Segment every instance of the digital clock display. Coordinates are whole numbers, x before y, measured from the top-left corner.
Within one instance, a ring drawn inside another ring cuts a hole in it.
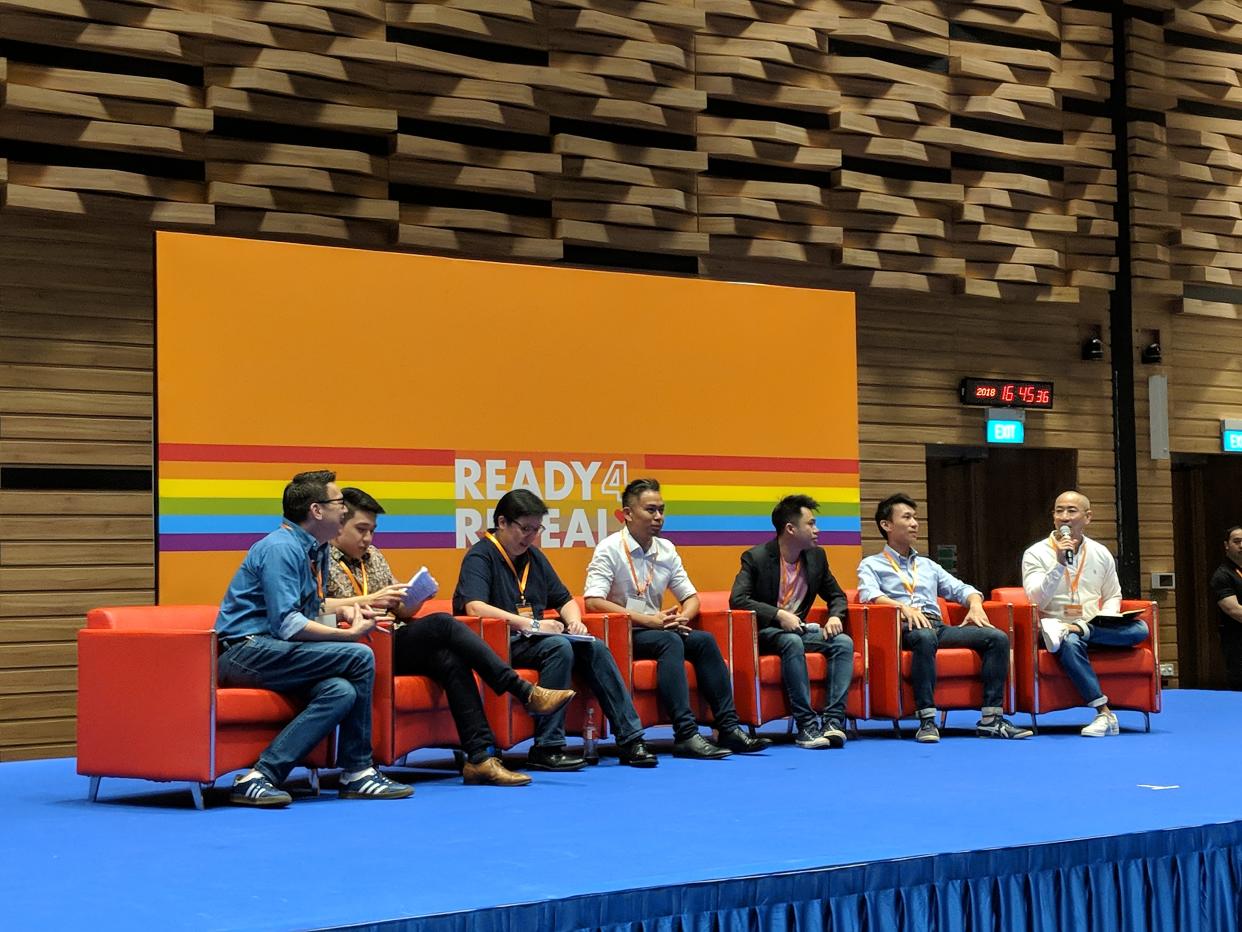
[[[961,380],[959,387],[961,404],[974,406],[1053,409],[1053,382],[1048,382],[966,377]]]

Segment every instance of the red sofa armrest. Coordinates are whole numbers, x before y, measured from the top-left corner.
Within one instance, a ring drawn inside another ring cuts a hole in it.
[[[215,779],[212,750],[215,725],[216,636],[213,630],[162,630],[85,628],[78,632],[78,712],[77,721],[78,773],[90,775],[207,782]]]

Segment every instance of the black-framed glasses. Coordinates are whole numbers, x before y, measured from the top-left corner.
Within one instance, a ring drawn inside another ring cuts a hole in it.
[[[525,525],[517,521],[512,521],[511,523],[521,531],[524,536],[531,536],[540,533],[546,529],[543,524],[532,526]]]
[[[345,505],[345,499],[342,497],[338,498],[325,500],[317,500],[316,503],[322,505]]]

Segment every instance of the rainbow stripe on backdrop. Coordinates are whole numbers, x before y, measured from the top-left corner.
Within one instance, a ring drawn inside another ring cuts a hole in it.
[[[458,456],[489,457],[510,463],[529,459],[541,475],[544,461],[566,458],[626,462],[630,479],[649,474],[659,478],[669,510],[664,535],[679,546],[751,546],[772,536],[770,513],[775,501],[789,492],[805,492],[820,501],[820,543],[824,545],[860,545],[858,460],[694,455],[542,454],[289,446],[223,445],[166,443],[159,446],[159,547],[161,551],[243,551],[278,525],[280,495],[290,476],[314,463],[337,471],[340,484],[362,486],[386,507],[376,546],[400,549],[455,549],[457,508],[485,508],[495,503],[456,499],[454,464]],[[575,495],[548,503],[565,514],[575,508],[615,510],[618,500]]]

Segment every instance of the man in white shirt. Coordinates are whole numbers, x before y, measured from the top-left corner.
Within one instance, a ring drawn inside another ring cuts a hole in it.
[[[656,660],[659,697],[673,720],[675,756],[699,759],[720,759],[735,751],[746,753],[761,751],[771,744],[767,739],[750,737],[741,727],[734,706],[730,674],[713,635],[689,626],[699,611],[699,599],[674,545],[658,536],[664,522],[665,506],[657,479],[637,479],[629,483],[621,496],[625,527],[599,542],[588,568],[584,594],[587,611],[629,616],[635,658]],[[715,744],[703,737],[691,710],[685,664],[687,660],[694,666],[699,689],[712,710],[718,735]],[[664,610],[664,592],[670,591],[679,604]]]
[[[1117,718],[1108,705],[1088,656],[1088,647],[1133,647],[1148,638],[1147,623],[1137,619],[1092,623],[1098,615],[1116,619],[1120,610],[1121,593],[1114,557],[1103,545],[1085,536],[1084,531],[1092,516],[1089,499],[1077,491],[1066,491],[1057,498],[1053,508],[1053,534],[1029,547],[1022,558],[1023,586],[1029,600],[1040,609],[1042,639],[1096,715],[1092,722],[1082,729],[1081,734],[1093,738],[1119,733]]]

